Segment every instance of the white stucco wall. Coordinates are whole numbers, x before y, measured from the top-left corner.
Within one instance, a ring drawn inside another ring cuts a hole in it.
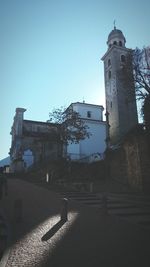
[[[90,136],[90,138],[87,138],[81,141],[80,142],[80,153],[83,154],[89,155],[93,153],[103,153],[105,150],[106,146],[105,142],[106,136],[106,128],[104,123],[89,122],[88,124],[89,128],[89,132],[93,135]]]
[[[84,119],[85,123],[89,128],[88,130],[91,134],[90,138],[86,138],[86,139],[80,141],[79,144],[69,144],[67,147],[67,155],[69,155],[70,156],[72,160],[79,159],[90,156],[94,153],[99,153],[101,154],[105,152],[106,146],[105,140],[106,138],[106,124],[107,123],[102,120],[103,116],[103,107],[101,106],[89,104],[79,103],[73,103],[72,106],[74,111],[78,112],[83,119]],[[87,112],[89,111],[91,112],[91,116],[89,119],[87,116]]]
[[[78,103],[73,103],[72,106],[74,111],[78,112],[80,114],[81,118],[85,118],[86,119],[88,118],[87,113],[88,111],[91,112],[91,119],[95,120],[99,120],[102,121],[103,119],[103,108],[102,106],[89,104],[84,103],[80,103],[76,102]]]
[[[80,159],[80,144],[79,143],[77,144],[72,144],[70,143],[67,147],[67,155],[73,160]]]

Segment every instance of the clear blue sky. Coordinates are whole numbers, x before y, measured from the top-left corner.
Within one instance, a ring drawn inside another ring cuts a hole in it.
[[[107,47],[106,43],[109,32],[113,29],[113,22],[116,18],[116,26],[123,31],[127,41],[126,46],[130,48],[141,47],[150,44],[150,15],[149,17],[150,4],[150,0],[137,1],[125,0],[127,1],[115,0],[104,1],[96,0],[0,0],[0,90],[1,94],[0,115],[0,159],[8,156],[9,149],[11,145],[11,137],[10,132],[16,107],[22,107],[28,109],[25,113],[25,119],[44,121],[48,119],[49,111],[60,106],[68,106],[71,102],[82,101],[84,100],[89,103],[104,105],[105,101],[103,71],[103,64],[100,59],[106,51]]]

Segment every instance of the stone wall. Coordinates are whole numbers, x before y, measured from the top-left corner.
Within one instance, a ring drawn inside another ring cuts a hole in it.
[[[113,150],[107,152],[106,159],[106,167],[107,177],[114,180],[118,181],[118,182],[123,184],[127,184],[127,174],[126,161],[125,152],[123,148],[124,147],[120,147],[120,148]]]
[[[127,183],[128,183],[130,187],[135,188],[133,189],[138,190],[142,191],[143,189],[143,183],[141,167],[142,161],[141,163],[141,158],[140,141],[141,141],[139,137],[132,136],[124,142],[123,147],[123,148],[125,152],[125,160],[127,176]]]
[[[106,159],[108,166],[109,174],[108,174],[110,178],[116,180],[121,183],[124,184],[128,185],[129,188],[131,188],[136,191],[150,191],[150,152],[148,148],[146,136],[146,135],[143,129],[139,131],[135,131],[129,134],[120,145],[118,148],[107,152],[107,156]]]

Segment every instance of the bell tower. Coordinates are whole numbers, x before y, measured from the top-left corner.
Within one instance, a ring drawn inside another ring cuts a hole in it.
[[[108,46],[107,52],[105,54],[102,58],[104,65],[105,90],[106,104],[106,111],[109,131],[108,136],[110,145],[114,145],[120,142],[127,132],[129,131],[138,123],[137,112],[134,83],[133,79],[132,60],[132,50],[125,47],[126,40],[122,32],[114,26],[114,28],[108,36],[107,44]]]

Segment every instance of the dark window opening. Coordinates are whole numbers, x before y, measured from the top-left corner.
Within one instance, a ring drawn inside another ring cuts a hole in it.
[[[108,66],[112,65],[111,64],[111,60],[109,58],[108,60]]]
[[[108,73],[108,77],[110,80],[111,76],[111,71],[109,71]]]
[[[119,41],[119,46],[122,46],[122,41]]]
[[[90,118],[91,118],[91,111],[87,111],[87,117]]]
[[[112,109],[112,100],[110,104],[110,105]]]
[[[126,58],[125,55],[121,55],[121,62],[125,63],[126,62]]]
[[[115,45],[117,45],[117,42],[115,41],[112,43]]]

